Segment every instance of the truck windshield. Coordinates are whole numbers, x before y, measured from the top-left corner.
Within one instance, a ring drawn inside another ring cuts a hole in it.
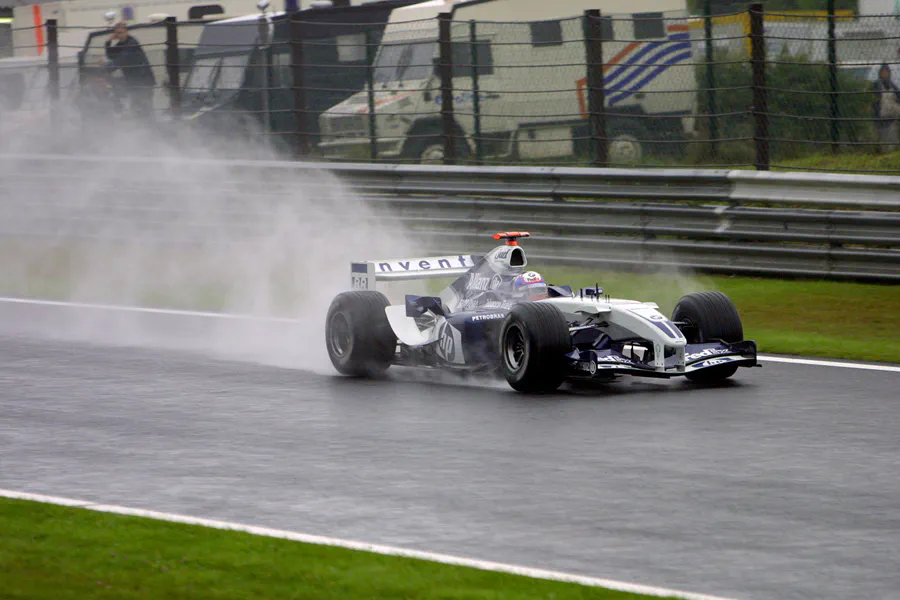
[[[195,60],[187,79],[184,89],[187,94],[202,96],[209,99],[225,93],[239,90],[243,81],[245,71],[249,58],[249,54],[242,55],[214,56],[206,56]]]
[[[212,23],[204,26],[200,39],[194,54],[194,60],[185,83],[185,93],[205,101],[221,100],[221,94],[238,90],[242,84],[251,53],[257,45],[260,32],[259,19],[227,23]]]
[[[434,40],[425,40],[421,41],[412,41],[396,44],[386,44],[382,46],[376,60],[374,77],[376,84],[387,84],[393,82],[427,79],[433,71],[433,59],[436,54],[437,44]]]

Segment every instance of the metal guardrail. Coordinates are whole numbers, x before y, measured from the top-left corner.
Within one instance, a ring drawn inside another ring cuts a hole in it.
[[[617,169],[443,167],[247,161],[169,161],[162,159],[37,156],[0,156],[0,208],[4,214],[0,236],[58,235],[61,221],[79,219],[79,227],[67,231],[114,233],[115,225],[98,226],[113,219],[144,223],[160,242],[189,242],[204,234],[202,217],[193,228],[169,226],[183,188],[188,177],[192,196],[204,195],[208,211],[229,211],[229,219],[210,219],[242,238],[265,236],[269,220],[261,218],[269,202],[290,200],[300,173],[305,193],[318,192],[341,213],[341,192],[335,192],[334,176],[366,199],[381,230],[396,230],[420,239],[428,251],[482,250],[491,244],[487,235],[501,229],[528,229],[535,235],[528,243],[534,261],[596,266],[683,267],[710,272],[805,276],[900,282],[900,177],[888,177],[682,170],[641,171]],[[96,178],[98,171],[105,173],[90,186],[92,194],[106,194],[114,188],[121,200],[114,211],[85,212],[97,203],[68,201],[73,178]],[[204,179],[207,167],[216,175]]]

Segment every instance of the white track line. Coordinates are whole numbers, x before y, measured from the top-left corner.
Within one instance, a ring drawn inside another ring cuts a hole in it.
[[[812,359],[765,355],[759,354],[758,359],[765,362],[777,362],[817,366],[844,368],[892,372],[896,372],[900,373],[900,366],[871,364],[848,362],[842,362]]]
[[[333,538],[243,524],[161,512],[95,503],[74,499],[0,489],[0,497],[41,502],[102,512],[149,518],[165,521],[203,526],[216,529],[231,530],[257,535],[319,545],[333,546],[379,554],[418,559],[488,571],[509,573],[539,579],[572,583],[658,597],[679,598],[686,600],[733,600],[726,598],[613,580],[589,577],[566,573],[428,552]]]
[[[62,307],[137,313],[195,317],[232,320],[256,321],[277,323],[296,324],[300,322],[296,319],[258,316],[243,314],[165,309],[130,306],[56,301],[24,298],[0,297],[0,303],[32,305],[54,307]],[[869,364],[865,363],[832,361],[760,354],[758,358],[762,361],[817,366],[858,369],[900,373],[900,366]]]
[[[247,314],[241,314],[214,312],[180,310],[176,309],[164,309],[130,306],[43,300],[36,299],[5,297],[0,297],[0,303],[32,305],[55,307],[77,308],[108,311],[195,317],[223,319],[228,320],[244,320],[283,323],[299,323],[299,320],[286,318],[255,316]]]

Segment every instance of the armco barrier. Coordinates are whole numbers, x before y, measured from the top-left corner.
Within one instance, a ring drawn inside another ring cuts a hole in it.
[[[217,219],[245,236],[267,236],[264,223],[253,215],[262,213],[267,199],[284,199],[297,179],[287,175],[302,172],[305,192],[314,194],[321,181],[322,201],[341,211],[341,198],[330,182],[334,176],[367,199],[382,227],[420,236],[429,251],[480,250],[491,243],[487,235],[501,229],[527,229],[536,235],[528,243],[535,260],[593,266],[680,266],[711,272],[806,276],[900,282],[900,177],[886,177],[729,171],[487,167],[459,167],[242,161],[173,161],[138,158],[36,156],[0,156],[0,207],[4,216],[0,231],[5,237],[59,235],[61,221],[78,219],[92,226],[62,228],[76,235],[112,235],[116,228],[95,225],[113,218],[145,221],[160,243],[185,242],[203,235],[204,227],[168,229],[161,215],[179,210],[176,200],[188,178],[193,196],[207,194],[209,211],[238,211],[232,221]],[[70,199],[73,179],[91,179],[90,194],[115,194],[121,199],[114,215],[86,210],[98,204]],[[217,174],[206,182],[202,171],[208,167]],[[165,211],[150,210],[161,203],[165,203]]]

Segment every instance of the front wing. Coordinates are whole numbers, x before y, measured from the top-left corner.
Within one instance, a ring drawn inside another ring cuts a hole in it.
[[[666,357],[664,370],[655,368],[637,356],[629,356],[619,351],[611,349],[599,350],[576,350],[567,356],[570,361],[570,375],[574,377],[602,377],[616,374],[666,378],[675,377],[725,364],[734,364],[745,367],[758,367],[756,342],[750,340],[732,343],[718,341],[686,345],[684,364],[680,364],[676,355]]]

